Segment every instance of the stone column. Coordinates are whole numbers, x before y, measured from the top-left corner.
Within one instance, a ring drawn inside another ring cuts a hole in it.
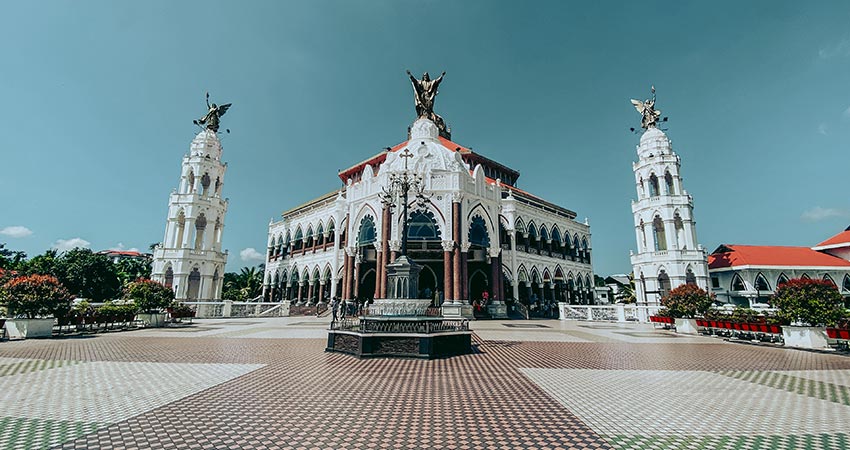
[[[386,267],[389,257],[389,239],[391,231],[391,210],[388,204],[383,208],[382,231],[382,237],[380,253],[378,275],[379,273],[379,283],[380,288],[377,298],[387,298],[387,272]]]
[[[461,195],[453,195],[452,210],[452,236],[454,245],[453,260],[453,279],[452,283],[453,289],[453,294],[452,298],[453,302],[459,302],[462,298],[461,276],[462,274],[461,263],[460,244],[461,228],[460,219],[461,211],[460,207]]]
[[[401,242],[398,240],[393,240],[389,242],[390,256],[390,263],[394,263],[398,257],[400,252],[401,246]]]
[[[308,292],[307,297],[308,303],[312,303],[313,299],[315,281],[311,282],[308,282]]]
[[[359,296],[359,282],[360,274],[361,258],[359,254],[354,257],[355,258],[354,262],[353,279],[352,278],[353,286],[353,299],[357,299]]]
[[[496,300],[503,300],[499,294],[499,283],[501,276],[500,277],[499,256],[490,256],[491,266],[491,278],[490,295],[491,299]]]
[[[452,254],[454,246],[454,241],[442,241],[442,245],[444,252],[443,258],[444,272],[443,289],[444,301],[448,302],[454,297],[453,286]]]
[[[319,282],[318,299],[318,303],[323,303],[324,299],[325,281],[323,280]]]
[[[470,303],[472,302],[469,295],[468,270],[468,252],[470,247],[470,243],[463,243],[461,247],[461,291],[462,299]]]
[[[304,282],[302,281],[301,280],[298,284],[297,298],[296,300],[300,303],[302,299],[302,293]]]

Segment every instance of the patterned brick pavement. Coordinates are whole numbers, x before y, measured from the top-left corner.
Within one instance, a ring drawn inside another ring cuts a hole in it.
[[[200,322],[197,330],[148,330],[74,338],[0,343],[0,448],[129,449],[366,449],[558,449],[579,448],[656,449],[727,448],[731,449],[790,448],[832,449],[849,448],[844,425],[850,422],[850,357],[727,343],[710,338],[675,338],[641,326],[597,328],[547,321],[548,328],[511,328],[494,321],[473,326],[490,340],[476,338],[477,354],[434,361],[402,360],[357,360],[344,355],[323,353],[324,340],[315,338],[318,325],[303,318]]]

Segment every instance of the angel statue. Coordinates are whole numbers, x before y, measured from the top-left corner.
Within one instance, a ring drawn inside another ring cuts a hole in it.
[[[218,132],[219,128],[220,117],[224,115],[233,103],[230,103],[218,106],[214,103],[210,104],[209,99],[209,94],[207,91],[206,96],[206,103],[209,111],[201,118],[193,121],[193,123],[199,126],[205,126],[205,128],[213,131],[214,132]]]
[[[635,106],[636,110],[642,115],[641,127],[647,129],[651,127],[655,127],[661,115],[661,111],[654,108],[655,102],[655,90],[653,85],[651,89],[652,94],[652,98],[643,101],[631,99],[631,103]]]
[[[419,118],[425,118],[432,119],[434,102],[435,98],[438,93],[438,87],[446,73],[444,71],[436,80],[431,80],[427,72],[424,73],[421,80],[417,79],[407,69],[408,74],[413,86],[416,111]]]

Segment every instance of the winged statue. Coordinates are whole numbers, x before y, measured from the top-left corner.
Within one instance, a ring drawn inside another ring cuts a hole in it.
[[[647,129],[651,127],[655,127],[661,116],[661,111],[655,109],[655,90],[653,85],[652,90],[653,98],[642,101],[631,98],[631,102],[642,116],[641,125],[642,128]]]
[[[194,124],[204,127],[214,132],[219,132],[220,117],[224,115],[233,103],[224,104],[219,106],[214,103],[210,104],[209,99],[209,94],[207,91],[206,96],[206,101],[208,112],[201,118],[193,121]]]

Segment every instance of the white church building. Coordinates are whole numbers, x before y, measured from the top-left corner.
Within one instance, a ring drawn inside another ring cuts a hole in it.
[[[270,301],[287,300],[300,305],[316,304],[337,297],[347,301],[365,302],[387,297],[387,265],[400,256],[403,219],[401,209],[382,202],[382,196],[394,177],[407,172],[421,179],[425,200],[419,203],[411,201],[408,217],[408,256],[423,267],[418,280],[420,298],[434,298],[433,306],[448,307],[467,315],[473,302],[485,300],[494,317],[505,316],[505,303],[523,305],[539,314],[556,314],[556,302],[592,303],[593,289],[590,226],[576,220],[576,213],[516,187],[519,172],[452,141],[450,131],[440,122],[420,117],[408,128],[408,139],[337,173],[345,187],[283,212],[281,219],[270,223],[263,295]]]

